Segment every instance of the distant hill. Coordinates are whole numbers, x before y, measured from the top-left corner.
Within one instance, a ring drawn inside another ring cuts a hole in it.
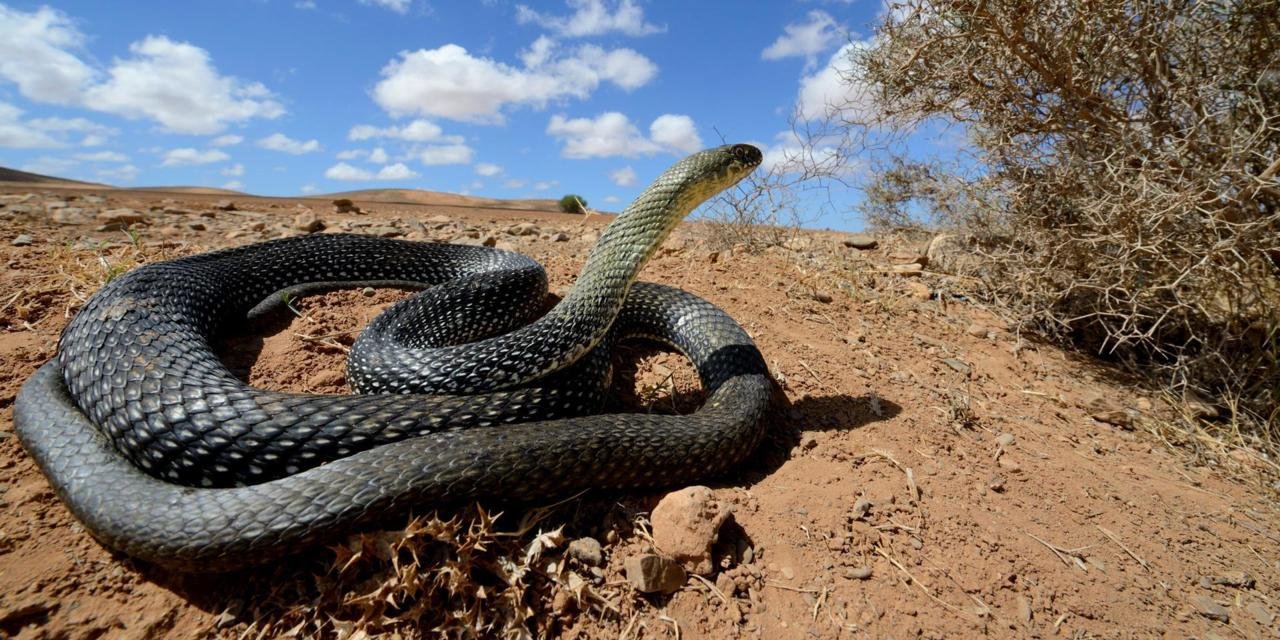
[[[33,173],[2,167],[0,167],[0,182],[29,183],[55,184],[72,185],[80,185],[100,187],[105,187],[105,185],[56,177]]]
[[[520,199],[510,200],[487,198],[412,189],[368,189],[325,194],[305,197],[323,198],[327,199],[344,198],[359,201],[392,204],[409,204],[447,206],[516,209],[545,212],[559,212],[557,201],[548,199]]]
[[[129,188],[130,190],[163,192],[170,193],[203,195],[231,195],[242,196],[251,195],[244,192],[227,189],[212,187],[190,186],[150,186],[144,187]]]

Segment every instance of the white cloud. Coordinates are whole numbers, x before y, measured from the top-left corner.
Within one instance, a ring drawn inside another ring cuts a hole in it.
[[[29,14],[0,4],[0,76],[17,85],[20,94],[32,100],[60,104],[77,103],[84,88],[94,77],[95,71],[67,49],[81,48],[84,38],[64,13],[46,6]]]
[[[619,186],[632,186],[636,183],[637,177],[635,170],[630,166],[626,166],[609,173],[609,179]]]
[[[542,181],[536,182],[533,186],[534,191],[545,191],[550,189],[554,187],[559,184],[558,181],[552,180],[550,181]]]
[[[369,152],[363,149],[353,149],[349,150],[344,150],[336,154],[336,157],[340,160],[349,160],[361,158],[367,156]]]
[[[257,141],[257,146],[270,150],[296,155],[300,155],[320,151],[321,146],[318,140],[312,139],[305,142],[293,139],[281,133],[277,132]]]
[[[377,164],[386,164],[389,159],[387,154],[383,148],[379,147],[371,151],[368,156],[368,161]]]
[[[606,0],[568,0],[568,5],[576,10],[570,16],[557,16],[541,13],[523,5],[517,5],[517,21],[522,24],[534,23],[553,31],[564,37],[578,37],[599,35],[614,31],[633,36],[642,36],[665,31],[666,28],[645,22],[642,9],[631,0],[621,0],[616,5],[616,10],[611,11]]]
[[[412,0],[359,0],[360,4],[376,6],[388,9],[399,14],[406,14],[409,10],[412,4]]]
[[[19,148],[54,148],[78,144],[82,146],[95,146],[105,143],[108,138],[118,133],[117,130],[79,118],[68,119],[55,117],[22,119],[23,111],[17,107],[0,101],[0,147]],[[74,135],[84,134],[78,142],[71,140]]]
[[[309,194],[314,193],[318,191],[318,187],[313,183],[309,183],[300,187],[300,192],[304,194]]]
[[[522,54],[523,69],[487,58],[473,56],[457,44],[402,53],[381,70],[382,78],[373,89],[374,100],[393,116],[416,114],[485,123],[501,123],[503,108],[509,105],[526,105],[541,108],[551,101],[570,98],[585,99],[603,82],[610,82],[628,91],[647,84],[657,74],[657,67],[646,57],[630,49],[605,50],[593,45],[583,45],[564,55],[558,55],[551,39],[541,38]]]
[[[86,39],[65,14],[45,6],[29,14],[0,5],[0,77],[17,85],[19,93],[35,101],[78,106],[131,118],[150,118],[172,133],[209,134],[222,130],[228,123],[259,117],[275,118],[285,111],[265,86],[218,74],[206,50],[185,42],[175,42],[163,36],[149,36],[130,45],[131,58],[115,59],[103,74],[77,55]],[[82,143],[87,146],[102,143],[104,135],[91,132]]]
[[[133,118],[149,117],[171,132],[191,134],[211,134],[220,131],[229,123],[258,117],[275,118],[286,112],[269,90],[260,83],[245,83],[235,78],[220,75],[212,65],[209,54],[205,50],[185,42],[174,42],[163,36],[150,36],[129,46],[134,58],[114,60],[107,82],[88,88],[83,97],[83,104],[90,108]]]
[[[0,147],[19,148],[50,148],[64,146],[60,142],[49,135],[31,126],[30,122],[22,122],[20,118],[22,110],[12,105],[0,101]]]
[[[222,189],[234,190],[238,190],[242,189],[244,185],[241,181],[237,180],[230,180],[222,185]]]
[[[489,177],[498,175],[502,173],[503,169],[500,165],[484,162],[475,164],[474,171],[479,175]]]
[[[395,163],[381,168],[376,177],[380,180],[402,180],[417,177],[418,173],[409,169],[404,163]]]
[[[775,60],[791,57],[805,57],[807,65],[813,65],[817,55],[825,51],[841,38],[835,19],[824,11],[814,10],[807,15],[807,21],[788,24],[784,29],[784,33],[760,54],[763,60]]]
[[[137,177],[139,173],[139,169],[131,163],[114,167],[100,169],[95,171],[95,175],[103,179],[116,182],[133,182]]]
[[[55,176],[64,174],[76,166],[79,162],[69,159],[43,156],[24,164],[19,168],[23,171]]]
[[[603,202],[607,204],[614,204],[620,202],[620,198],[614,195],[610,195],[603,198]]]
[[[568,119],[561,115],[553,115],[545,132],[563,141],[562,155],[567,158],[581,158],[650,155],[664,151],[686,153],[701,147],[701,142],[691,118],[685,115],[665,114],[654,120],[650,127],[650,137],[646,138],[625,115],[617,112],[607,112],[593,118]]]
[[[243,176],[245,171],[244,165],[238,163],[220,170],[221,175],[231,177],[236,177]]]
[[[348,139],[352,141],[360,141],[373,138],[392,138],[415,142],[430,142],[443,140],[451,142],[462,142],[461,138],[457,136],[443,136],[443,130],[437,125],[427,120],[417,119],[401,127],[391,126],[380,128],[373,125],[363,124],[354,126],[348,133]]]
[[[294,3],[294,7],[301,10],[313,10],[317,8],[317,6],[314,0],[298,0]]]
[[[461,144],[451,145],[432,145],[415,151],[414,155],[423,165],[435,165],[466,164],[471,162],[473,151],[470,147]]]
[[[233,134],[226,134],[215,138],[210,141],[209,144],[216,147],[229,146],[239,145],[244,139],[242,136]]]
[[[126,162],[129,160],[128,156],[117,152],[109,151],[101,151],[90,153],[82,153],[72,154],[74,158],[81,161],[92,162],[113,162],[117,163]]]
[[[209,164],[227,160],[231,157],[223,152],[215,149],[207,150],[201,150],[193,148],[178,148],[168,151],[165,155],[161,166],[175,166]]]
[[[523,179],[518,179],[512,178],[504,181],[502,186],[507,189],[518,189],[523,187],[527,182]]]
[[[350,181],[395,180],[403,180],[416,177],[419,175],[402,163],[397,163],[382,167],[376,174],[370,171],[356,167],[346,163],[341,162],[326,170],[325,177],[333,180]]]
[[[816,120],[826,118],[838,110],[850,117],[858,118],[861,114],[872,115],[876,108],[874,94],[866,83],[858,81],[853,75],[852,63],[849,56],[856,49],[870,46],[868,41],[851,42],[842,47],[831,57],[826,66],[812,74],[802,77],[797,102],[797,114],[804,120]]]
[[[325,170],[324,176],[329,179],[345,181],[367,181],[373,179],[374,175],[369,171],[341,162]]]
[[[700,150],[703,144],[698,134],[692,118],[686,115],[664,114],[655,119],[650,125],[650,138],[657,144],[665,148],[689,154]]]

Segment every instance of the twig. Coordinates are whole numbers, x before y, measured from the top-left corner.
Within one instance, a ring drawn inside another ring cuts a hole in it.
[[[917,585],[924,594],[931,599],[949,610],[961,615],[968,615],[968,613],[957,607],[941,599],[930,592],[926,585],[909,572],[901,563],[890,555],[880,546],[875,547],[876,552],[886,559],[908,578],[912,583]]]
[[[810,589],[794,587],[774,582],[765,582],[766,586],[770,586],[781,589],[801,593],[817,594],[819,591],[814,589]]]
[[[1146,570],[1150,572],[1150,568],[1146,561],[1122,543],[1116,535],[1100,525],[1095,525],[1095,527],[1123,550],[1136,561]]]
[[[1075,552],[1088,548],[1089,547],[1083,547],[1074,550],[1070,550],[1056,546],[1028,532],[1026,534],[1043,545],[1056,555],[1058,559],[1068,566],[1075,565],[1087,572],[1087,566],[1083,561]],[[1071,561],[1067,561],[1069,557]]]

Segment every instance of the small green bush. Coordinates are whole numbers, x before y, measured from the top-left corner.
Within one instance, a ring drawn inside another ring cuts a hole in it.
[[[560,199],[558,204],[561,211],[567,213],[575,213],[582,214],[586,212],[588,206],[586,200],[580,196],[575,194],[567,194]]]

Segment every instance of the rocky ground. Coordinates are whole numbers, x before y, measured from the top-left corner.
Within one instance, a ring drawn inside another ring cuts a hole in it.
[[[1020,336],[1001,315],[970,298],[965,280],[932,273],[920,247],[826,232],[805,233],[761,253],[718,247],[712,228],[686,223],[641,277],[686,288],[722,306],[748,329],[767,358],[783,399],[770,422],[771,440],[749,466],[706,487],[620,496],[588,496],[550,507],[518,544],[534,571],[520,580],[530,588],[519,610],[533,633],[578,638],[697,637],[839,638],[846,637],[1276,637],[1280,632],[1280,526],[1273,489],[1192,458],[1162,441],[1160,398],[1092,362]],[[14,186],[0,189],[0,250],[6,265],[0,299],[0,638],[262,636],[286,633],[360,637],[360,624],[299,602],[291,609],[262,606],[312,570],[305,560],[230,576],[173,575],[113,555],[95,543],[69,515],[12,434],[12,402],[22,382],[54,352],[59,329],[101,282],[145,261],[295,234],[346,231],[401,238],[486,244],[518,250],[544,262],[555,290],[567,287],[609,217],[380,203],[336,207],[327,201]],[[227,339],[223,353],[255,385],[293,391],[346,393],[341,359],[360,327],[404,292],[370,290],[327,294],[300,301],[296,315]],[[626,401],[645,410],[689,410],[697,406],[698,384],[689,367],[672,355],[644,351],[622,377]],[[350,556],[354,543],[304,554],[322,566]],[[455,557],[420,569],[439,580]],[[1266,464],[1246,452],[1235,452],[1242,466]]]

